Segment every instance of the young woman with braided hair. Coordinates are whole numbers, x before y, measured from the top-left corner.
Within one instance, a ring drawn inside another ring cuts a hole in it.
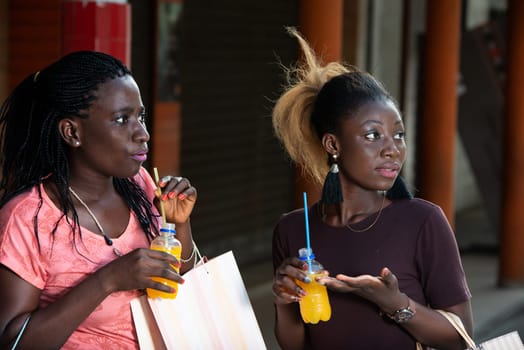
[[[297,303],[306,294],[295,281],[307,281],[308,264],[297,258],[298,249],[306,246],[304,209],[296,210],[283,216],[275,227],[273,242],[274,281],[272,287],[276,312],[276,335],[282,349],[415,349],[417,342],[438,349],[465,349],[462,339],[448,321],[434,309],[444,309],[459,316],[470,334],[472,330],[470,295],[453,232],[439,207],[429,202],[412,197],[399,174],[406,157],[403,123],[397,105],[381,84],[371,75],[338,63],[319,64],[312,50],[295,29],[289,31],[297,38],[304,54],[303,65],[289,72],[297,77],[278,99],[273,112],[274,130],[292,159],[301,166],[310,177],[325,187],[321,200],[308,208],[311,246],[317,259],[331,273],[317,280],[328,287],[332,311],[331,320],[308,325],[302,321]]]
[[[2,179],[0,185],[0,348],[46,349],[50,348],[75,349],[128,349],[139,348],[129,302],[149,288],[171,293],[171,288],[152,280],[150,276],[161,276],[180,283],[184,281],[172,266],[181,265],[181,273],[193,266],[191,249],[183,249],[181,261],[166,253],[147,249],[152,238],[158,234],[160,216],[156,206],[163,200],[167,221],[176,223],[177,235],[184,247],[193,247],[189,218],[197,198],[196,189],[184,178],[168,176],[160,180],[161,195],[156,196],[156,184],[142,166],[147,157],[149,136],[145,123],[145,111],[138,87],[129,70],[117,58],[98,52],[82,51],[69,54],[21,82],[2,106],[0,113]]]

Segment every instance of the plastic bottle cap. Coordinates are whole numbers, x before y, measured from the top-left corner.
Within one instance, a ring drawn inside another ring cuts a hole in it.
[[[164,223],[160,229],[160,232],[163,233],[168,233],[175,235],[176,233],[175,224],[173,223]]]
[[[302,260],[313,260],[315,257],[312,248],[300,248],[298,254],[299,252],[299,258]]]

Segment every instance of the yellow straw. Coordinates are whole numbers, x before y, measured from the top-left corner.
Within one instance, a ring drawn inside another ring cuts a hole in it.
[[[158,169],[155,167],[153,168],[154,172],[155,179],[157,186],[157,188],[156,193],[158,197],[162,196],[161,195],[161,190],[159,184],[160,179],[159,181]],[[160,199],[160,208],[162,217],[162,221],[164,225],[166,222],[165,210],[163,201],[159,198]]]

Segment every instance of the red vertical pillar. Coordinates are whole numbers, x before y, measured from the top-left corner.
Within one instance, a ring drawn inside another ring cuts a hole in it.
[[[330,0],[328,5],[325,0],[301,0],[300,4],[299,25],[299,30],[309,43],[318,56],[326,63],[341,60],[342,50],[343,16],[343,0]],[[308,179],[304,178],[301,169],[297,169],[296,173],[295,204],[297,208],[303,206],[303,201],[302,192],[306,191],[308,194],[308,202],[312,203],[316,201],[320,198],[321,188]]]
[[[420,196],[441,206],[451,224],[454,225],[454,176],[455,144],[458,102],[457,91],[458,72],[460,53],[460,32],[461,2],[456,0],[428,0],[427,7],[426,43],[424,56],[424,81],[422,115],[422,124],[419,162],[421,163],[420,172]]]
[[[524,40],[522,36],[524,32],[524,2],[520,0],[509,0],[507,12],[508,22],[507,33],[508,37],[507,52],[507,79],[505,103],[504,135],[503,139],[504,159],[503,173],[502,208],[500,246],[499,285],[524,284],[524,223],[522,219],[524,211],[524,182],[522,178],[524,171],[524,139],[522,135],[524,131],[524,101],[522,91],[522,81],[524,81]]]
[[[7,9],[6,23],[2,24],[7,26],[7,46],[2,53],[7,56],[6,94],[11,91],[28,75],[46,66],[60,57],[62,52],[62,39],[63,35],[62,24],[62,0],[47,0],[1,1]]]
[[[63,53],[65,54],[73,51],[82,50],[91,50],[100,51],[116,57],[130,67],[131,21],[131,6],[124,1],[114,0],[64,0],[63,5]]]
[[[178,92],[181,88],[180,79],[169,75],[169,69],[164,69],[168,66],[175,70],[179,68],[179,64],[176,46],[180,40],[177,29],[183,10],[183,0],[155,0],[156,19],[155,24],[155,71],[153,95],[153,109],[152,137],[150,142],[152,152],[151,165],[157,167],[161,174],[179,174],[181,161],[181,140],[182,118],[180,97]]]

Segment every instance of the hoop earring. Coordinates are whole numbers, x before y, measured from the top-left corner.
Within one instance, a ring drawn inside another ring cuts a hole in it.
[[[322,195],[321,200],[322,204],[338,204],[343,202],[343,198],[341,184],[339,176],[339,171],[337,161],[338,156],[336,154],[332,155],[333,159],[331,167],[326,177],[322,191]]]

